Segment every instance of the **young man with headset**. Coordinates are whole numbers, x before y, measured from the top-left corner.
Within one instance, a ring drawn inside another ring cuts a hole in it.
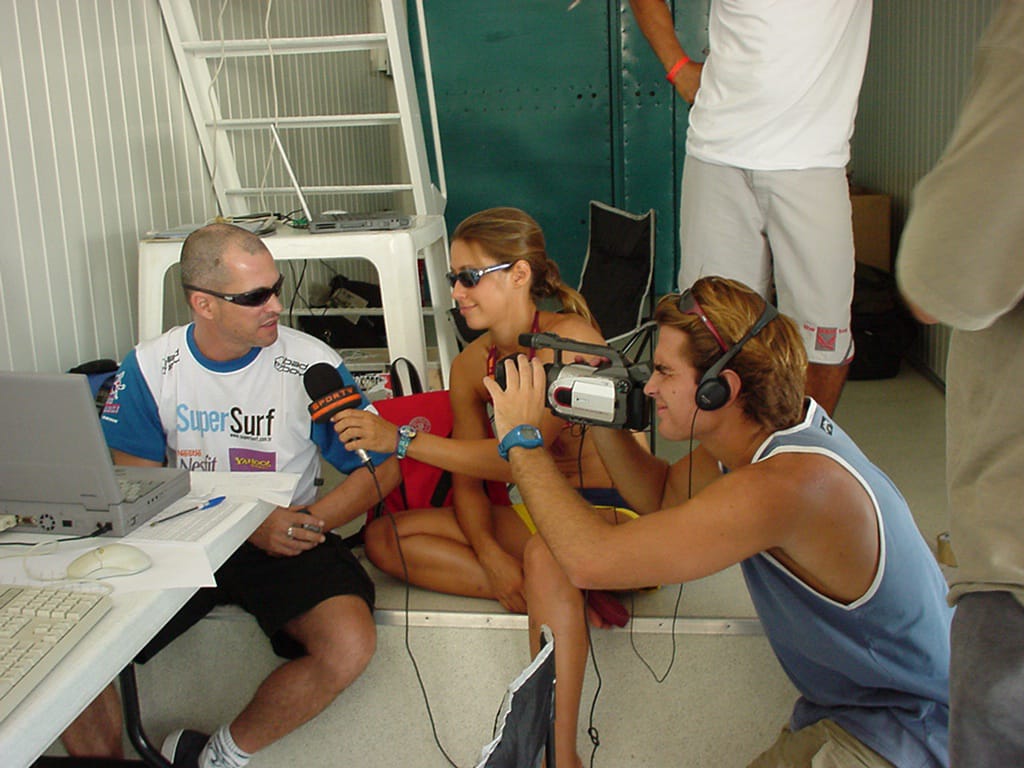
[[[528,435],[543,414],[546,385],[543,367],[522,357],[506,365],[507,385],[504,392],[492,378],[484,382],[493,396],[496,432],[539,531],[525,555],[536,564],[557,563],[579,589],[624,589],[693,580],[740,562],[752,598],[773,649],[801,696],[776,743],[752,762],[751,766],[947,766],[949,626],[952,612],[945,602],[946,584],[901,495],[815,401],[803,398],[806,357],[796,325],[740,283],[720,278],[703,278],[681,295],[665,296],[654,315],[659,328],[654,373],[644,390],[654,401],[663,438],[700,441],[700,446],[672,465],[639,449],[628,433],[600,428],[591,431],[616,486],[641,517],[618,527],[606,523],[574,492]]]

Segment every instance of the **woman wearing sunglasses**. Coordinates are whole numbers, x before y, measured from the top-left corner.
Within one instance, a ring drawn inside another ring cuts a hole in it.
[[[453,439],[401,428],[364,411],[345,411],[337,416],[335,427],[346,447],[393,453],[453,471],[454,507],[410,511],[372,521],[366,531],[366,552],[372,563],[386,572],[411,584],[446,593],[495,599],[512,612],[530,612],[532,628],[546,622],[547,605],[571,592],[578,601],[579,595],[562,573],[535,578],[523,561],[525,546],[535,529],[524,509],[492,506],[481,480],[511,481],[511,473],[491,433],[490,398],[482,382],[505,356],[522,353],[547,363],[553,360],[553,350],[533,350],[520,344],[521,334],[547,332],[588,343],[605,343],[582,296],[562,281],[557,265],[548,257],[542,232],[536,221],[518,208],[493,208],[470,216],[458,226],[452,238],[450,283],[458,311],[470,329],[483,332],[453,360],[449,392],[454,415]],[[540,426],[541,439],[567,480],[591,503],[606,506],[610,517],[621,516],[624,505],[593,445],[579,428],[548,412]],[[584,652],[559,638],[555,653],[559,672],[557,729],[574,744],[586,640],[580,611],[579,626],[563,634],[576,636]],[[609,605],[610,595],[597,595],[590,603],[609,614],[621,605]],[[608,624],[595,609],[591,620],[600,627]],[[561,305],[561,312],[546,309],[548,300]],[[531,644],[536,652],[536,629],[531,629]],[[396,530],[401,543],[400,553],[395,541]]]

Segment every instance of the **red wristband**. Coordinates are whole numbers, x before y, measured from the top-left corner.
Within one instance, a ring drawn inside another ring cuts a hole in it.
[[[676,61],[666,74],[666,80],[669,82],[674,84],[676,78],[683,67],[692,60],[684,53],[679,60]]]

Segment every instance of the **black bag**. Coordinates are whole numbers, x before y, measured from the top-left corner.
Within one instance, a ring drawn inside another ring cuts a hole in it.
[[[387,347],[384,319],[378,315],[362,315],[354,318],[328,314],[317,314],[314,307],[312,314],[299,316],[299,326],[301,330],[320,339],[333,348]],[[364,300],[367,308],[382,308],[380,287],[376,284],[354,280],[339,274],[332,277],[329,288],[331,292],[324,309],[347,305],[336,298],[347,292]]]
[[[851,325],[855,346],[855,354],[848,373],[849,380],[869,380],[891,378],[898,374],[902,357],[914,339],[916,325],[902,301],[892,275],[874,267],[857,263],[855,269],[855,284],[851,315]]]

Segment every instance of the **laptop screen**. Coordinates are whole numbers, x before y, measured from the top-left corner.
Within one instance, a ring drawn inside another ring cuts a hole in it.
[[[91,390],[84,375],[0,372],[0,436],[0,500],[80,504],[93,508],[119,502],[121,496],[108,449],[104,440]]]

